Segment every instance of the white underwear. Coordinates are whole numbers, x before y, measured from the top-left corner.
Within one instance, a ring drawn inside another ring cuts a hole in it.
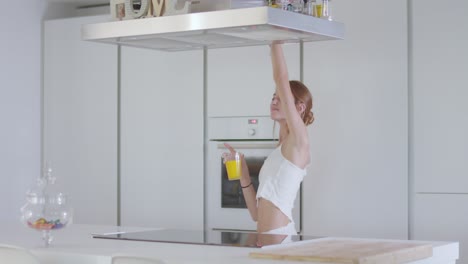
[[[287,235],[289,236],[285,237],[281,243],[282,244],[291,243],[292,241],[292,235],[297,235],[297,232],[295,228],[295,223],[293,222],[289,222],[288,225],[274,229],[269,231],[263,232],[263,234],[272,234]]]
[[[297,232],[295,228],[295,223],[293,222],[289,222],[288,225],[271,230],[262,233],[267,234],[273,234],[290,235],[297,235]]]

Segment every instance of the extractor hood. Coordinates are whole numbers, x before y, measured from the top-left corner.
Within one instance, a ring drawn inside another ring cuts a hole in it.
[[[307,15],[265,6],[257,7],[234,9],[158,17],[118,21],[82,25],[82,36],[83,40],[169,51],[178,51],[209,48],[217,48],[262,45],[266,45],[275,40],[287,42],[304,42],[342,39],[344,35],[344,23],[322,19]]]

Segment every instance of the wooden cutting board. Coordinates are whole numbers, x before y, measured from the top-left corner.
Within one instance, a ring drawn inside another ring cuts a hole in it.
[[[407,241],[388,241],[365,239],[329,238],[324,238],[311,241],[304,241],[278,246],[273,246],[269,248],[250,253],[249,256],[255,258],[277,259],[318,262],[346,263],[359,264],[391,264],[402,263],[427,258],[432,256],[432,244],[418,243]]]

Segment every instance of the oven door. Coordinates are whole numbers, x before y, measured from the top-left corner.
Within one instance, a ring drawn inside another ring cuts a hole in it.
[[[223,143],[219,141],[210,141],[209,144],[207,164],[206,192],[206,227],[209,229],[219,229],[256,231],[256,222],[253,221],[246,207],[245,202],[239,180],[229,181],[227,178],[226,170],[222,160],[222,153],[228,152]],[[255,190],[258,188],[258,176],[265,159],[277,147],[278,141],[227,141],[232,147],[244,155]],[[300,208],[300,201],[296,198],[295,211],[295,215],[296,228],[299,228]]]

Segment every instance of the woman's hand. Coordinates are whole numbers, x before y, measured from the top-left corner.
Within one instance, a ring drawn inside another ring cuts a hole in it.
[[[269,45],[270,47],[270,48],[274,45],[280,45],[284,43],[284,41],[279,40],[276,40],[272,41],[273,42]]]
[[[231,156],[235,155],[236,151],[230,144],[226,143],[224,143],[224,145],[229,151],[229,153],[226,153],[226,152],[222,154],[223,162],[224,163],[225,163],[227,158],[229,157],[227,156],[233,155]],[[240,157],[241,155],[241,160],[245,159],[243,154],[239,152]]]

